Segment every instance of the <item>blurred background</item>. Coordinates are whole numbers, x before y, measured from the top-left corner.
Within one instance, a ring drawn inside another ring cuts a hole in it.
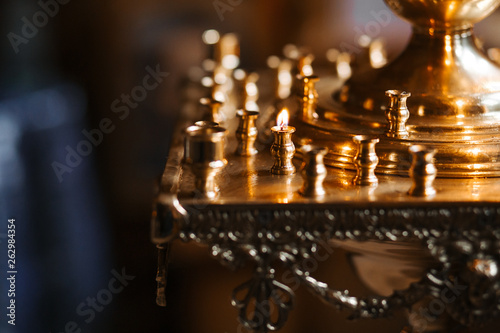
[[[2,45],[0,52],[0,181],[1,310],[7,306],[5,275],[6,270],[7,219],[16,218],[17,314],[15,327],[7,324],[3,313],[0,322],[0,332],[120,332],[225,333],[244,332],[236,320],[237,312],[229,303],[232,289],[250,278],[252,266],[237,272],[228,271],[209,257],[207,249],[178,242],[173,246],[167,291],[167,308],[161,308],[155,305],[156,250],[149,240],[149,222],[156,183],[166,162],[171,130],[180,109],[179,86],[191,67],[199,65],[209,54],[200,37],[203,31],[213,28],[223,32],[236,32],[241,40],[241,67],[250,70],[265,67],[267,56],[280,53],[286,43],[309,46],[316,55],[316,64],[326,64],[325,51],[344,42],[352,45],[376,14],[386,9],[382,0],[292,0],[214,1],[130,0],[3,0],[0,5]],[[405,323],[402,313],[389,320],[351,322],[346,320],[348,314],[335,312],[299,287],[296,306],[283,332],[399,332]],[[369,294],[352,272],[344,253],[338,250],[315,271],[315,276],[339,289],[348,288],[358,295]],[[392,15],[380,32],[393,55],[403,48],[411,27]],[[498,11],[479,25],[477,31],[487,46],[500,46]],[[134,90],[148,76],[150,89],[141,92]],[[492,323],[484,331],[498,332],[499,323]],[[140,93],[140,102],[130,101],[130,93]]]

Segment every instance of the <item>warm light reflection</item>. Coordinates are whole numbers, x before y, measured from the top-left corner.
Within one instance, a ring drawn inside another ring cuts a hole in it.
[[[425,114],[425,107],[422,105],[421,104],[418,108],[418,111],[417,112],[419,116],[424,116]]]
[[[472,188],[472,192],[471,193],[474,198],[478,198],[480,193],[479,192],[480,186],[476,184],[474,184]]]
[[[342,151],[346,153],[347,152],[351,151],[352,149],[349,145],[345,145],[341,148],[342,150]]]
[[[287,109],[285,108],[278,114],[277,121],[277,125],[281,128],[279,129],[284,130],[287,126],[288,128],[289,118],[289,114]]]
[[[470,153],[475,156],[478,156],[481,151],[481,149],[479,148],[474,148],[470,150]]]

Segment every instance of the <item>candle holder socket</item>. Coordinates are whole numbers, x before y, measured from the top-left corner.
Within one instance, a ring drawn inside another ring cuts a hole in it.
[[[397,138],[404,139],[408,138],[409,134],[406,128],[406,123],[410,117],[410,113],[408,109],[406,104],[407,98],[411,96],[411,93],[397,90],[387,90],[385,93],[390,99],[389,105],[385,113],[388,123],[388,127],[386,131],[386,136],[393,138]]]
[[[186,129],[186,134],[184,150],[184,164],[189,167],[195,176],[195,180],[196,194],[200,194],[204,197],[210,199],[216,198],[219,190],[216,181],[216,177],[228,163],[224,156],[225,140],[227,129],[220,127],[202,127],[196,126],[191,126]]]
[[[300,150],[303,155],[304,161],[302,165],[301,172],[304,182],[302,187],[298,192],[305,197],[318,198],[323,197],[326,193],[326,192],[323,186],[323,182],[327,175],[327,170],[324,164],[324,156],[328,153],[328,148],[324,147],[318,147],[310,145],[305,145]]]
[[[433,184],[437,174],[437,170],[434,164],[433,160],[436,150],[432,148],[430,148],[420,145],[414,145],[409,148],[410,153],[412,154],[413,160],[409,173],[412,180],[412,185],[408,193],[410,196],[423,197],[431,197],[435,195],[436,191]]]
[[[255,142],[257,138],[258,132],[256,125],[256,121],[259,115],[259,111],[237,110],[237,115],[240,119],[238,128],[236,132],[236,137],[238,141],[238,145],[236,151],[236,155],[247,156],[251,156],[259,153],[255,147]]]
[[[271,169],[271,173],[279,175],[290,175],[295,173],[296,169],[292,162],[295,152],[295,147],[292,140],[292,135],[295,131],[295,128],[290,126],[282,127],[276,126],[271,128],[272,134],[273,132],[275,138],[274,142],[271,147],[271,153],[274,159],[274,163]]]
[[[380,140],[377,138],[365,135],[358,135],[353,138],[354,143],[358,144],[358,151],[354,159],[354,163],[357,169],[357,173],[353,180],[354,185],[369,186],[374,186],[378,184],[378,180],[375,174],[375,170],[379,160],[375,150],[375,146]]]

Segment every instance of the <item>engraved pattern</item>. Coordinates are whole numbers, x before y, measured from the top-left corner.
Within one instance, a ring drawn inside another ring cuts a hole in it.
[[[270,206],[263,206],[259,209],[243,210],[239,207],[225,206],[205,206],[202,213],[191,208],[189,218],[179,220],[180,228],[179,237],[185,241],[196,241],[210,246],[212,255],[225,265],[235,269],[250,261],[257,263],[255,276],[249,281],[236,288],[233,297],[233,305],[240,309],[239,319],[246,327],[258,331],[277,330],[284,325],[293,301],[293,292],[275,279],[272,265],[281,262],[311,291],[338,309],[349,309],[352,313],[352,318],[370,318],[385,317],[398,308],[409,307],[429,294],[437,298],[453,281],[468,285],[467,290],[459,295],[457,301],[447,304],[447,311],[456,320],[463,324],[472,325],[483,323],[499,314],[500,302],[500,281],[497,267],[500,257],[500,207],[477,207],[419,208],[334,208],[316,204],[312,208],[306,205],[286,206],[290,209],[277,210]],[[345,292],[331,289],[328,285],[315,279],[299,264],[318,250],[318,245],[331,239],[365,241],[369,240],[392,241],[419,240],[435,259],[437,263],[420,282],[412,284],[407,290],[399,291],[388,297],[372,297],[360,299]],[[273,322],[268,307],[257,306],[261,301],[268,302],[273,301],[279,310],[279,319]],[[256,309],[252,318],[246,311],[252,303]],[[288,296],[280,303],[276,295],[277,291]],[[243,299],[238,299],[236,295],[243,291],[247,292]],[[258,315],[266,320],[255,320]]]

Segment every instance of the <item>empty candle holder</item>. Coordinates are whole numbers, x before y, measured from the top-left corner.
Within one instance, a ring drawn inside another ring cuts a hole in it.
[[[357,173],[353,180],[354,185],[369,186],[373,186],[378,184],[378,180],[375,174],[375,170],[378,163],[379,159],[375,151],[375,146],[380,140],[377,138],[365,135],[358,135],[353,138],[354,143],[358,144],[358,151],[354,159],[355,164],[357,169]]]
[[[247,156],[251,156],[259,153],[255,147],[255,142],[257,138],[258,132],[256,125],[256,121],[259,115],[259,111],[237,110],[237,115],[240,119],[238,128],[236,132],[236,137],[238,141],[238,145],[236,151],[236,155]]]
[[[388,123],[388,127],[386,132],[386,136],[393,138],[399,138],[403,139],[408,138],[409,134],[406,128],[406,123],[410,116],[410,113],[408,109],[406,104],[407,98],[411,96],[411,93],[403,91],[395,90],[387,90],[385,93],[390,99],[389,105],[385,113]]]
[[[324,147],[318,147],[310,145],[305,145],[299,150],[302,152],[304,160],[301,171],[304,182],[302,187],[299,191],[300,194],[306,197],[315,198],[320,198],[324,196],[326,192],[323,186],[323,182],[327,175],[327,170],[324,164],[324,156],[328,153],[328,148]]]
[[[412,155],[413,159],[409,174],[412,180],[412,185],[408,193],[410,196],[425,197],[430,197],[435,195],[436,191],[433,184],[437,174],[437,170],[434,165],[433,158],[436,152],[435,149],[420,145],[415,145],[409,148],[409,150]]]
[[[227,161],[224,156],[225,139],[227,130],[221,127],[202,127],[194,125],[187,128],[184,149],[184,162],[191,170],[195,177],[196,194],[201,194],[204,198],[213,199],[217,197],[219,190],[215,179],[217,175],[227,165]]]

